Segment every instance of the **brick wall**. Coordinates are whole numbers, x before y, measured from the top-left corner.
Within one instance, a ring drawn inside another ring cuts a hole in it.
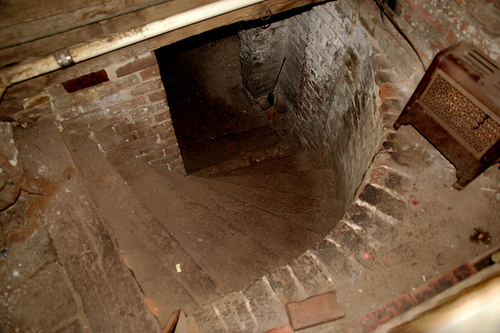
[[[285,50],[285,43],[288,30],[288,20],[273,22],[265,28],[260,27],[252,28],[238,32],[240,40],[240,55],[242,78],[243,84],[253,97],[257,99],[267,96],[271,90],[279,72]]]
[[[420,51],[428,65],[436,53],[460,41],[467,41],[473,43],[495,60],[500,63],[500,1],[496,0],[433,0],[429,1],[421,0],[400,0],[398,9],[399,15],[395,14],[395,18]]]
[[[112,160],[117,161],[125,157],[136,157],[153,165],[166,164],[174,171],[184,173],[184,168],[174,131],[165,93],[154,53],[147,50],[129,48],[124,50],[100,57],[48,75],[16,85],[8,90],[1,107],[4,114],[10,114],[22,123],[49,114],[54,115],[60,125],[61,131],[69,131],[89,136],[104,154]],[[61,83],[104,70],[109,80],[92,86],[72,92],[67,92]]]
[[[280,87],[289,104],[289,108],[296,111],[295,128],[305,146],[323,151],[331,167],[337,170],[342,187],[339,191],[347,198],[352,198],[378,147],[382,134],[381,119],[377,105],[377,87],[375,83],[376,52],[371,36],[360,20],[360,11],[355,2],[339,0],[314,7],[312,10],[290,18],[290,30],[287,42],[287,59]],[[351,203],[347,199],[346,206]]]
[[[423,75],[424,70],[413,50],[386,18],[382,19],[379,9],[373,0],[339,0],[316,6],[308,11],[280,22],[278,35],[271,30],[251,29],[240,34],[242,45],[242,63],[245,68],[247,87],[255,96],[261,96],[272,81],[268,73],[276,72],[282,56],[288,57],[277,89],[283,93],[289,108],[295,112],[295,129],[305,147],[318,149],[324,153],[330,164],[344,181],[342,191],[348,197],[352,197],[386,133],[392,131],[392,125]],[[472,42],[498,62],[500,51],[500,1],[460,0],[400,0],[393,14],[419,51],[426,66],[431,62],[436,53],[459,41]],[[283,48],[283,53],[275,51]]]

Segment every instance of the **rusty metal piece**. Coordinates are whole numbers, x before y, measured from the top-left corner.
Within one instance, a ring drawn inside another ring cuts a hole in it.
[[[490,166],[500,161],[500,85],[500,66],[473,45],[466,43],[459,43],[437,54],[433,61],[401,114],[394,124],[396,130],[402,125],[411,124],[457,168],[457,182],[453,187],[461,189],[478,176]]]

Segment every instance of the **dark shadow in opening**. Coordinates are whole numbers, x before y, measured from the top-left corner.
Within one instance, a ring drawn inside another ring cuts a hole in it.
[[[260,26],[261,21],[239,23],[213,30],[161,48],[155,51],[165,89],[178,142],[184,161],[186,172],[189,174],[233,158],[244,153],[273,146],[280,138],[270,126],[269,118],[242,85],[239,54],[239,39],[236,34],[239,30]],[[307,7],[274,16],[269,22],[275,22],[309,9],[308,5]]]

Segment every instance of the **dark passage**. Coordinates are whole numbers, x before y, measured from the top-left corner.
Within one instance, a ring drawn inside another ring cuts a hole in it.
[[[197,36],[160,49],[156,52],[179,145],[188,174],[242,155],[250,151],[260,150],[274,145],[280,140],[275,130],[279,120],[273,119],[273,124],[257,102],[251,98],[242,84],[239,55],[239,37],[232,31],[224,29]]]

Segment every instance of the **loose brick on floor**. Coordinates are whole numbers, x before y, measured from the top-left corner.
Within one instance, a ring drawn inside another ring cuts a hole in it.
[[[321,295],[313,296],[301,302],[291,302],[286,305],[286,309],[292,328],[296,330],[314,326],[336,320],[344,317],[345,313],[338,303],[334,292],[329,292]]]

